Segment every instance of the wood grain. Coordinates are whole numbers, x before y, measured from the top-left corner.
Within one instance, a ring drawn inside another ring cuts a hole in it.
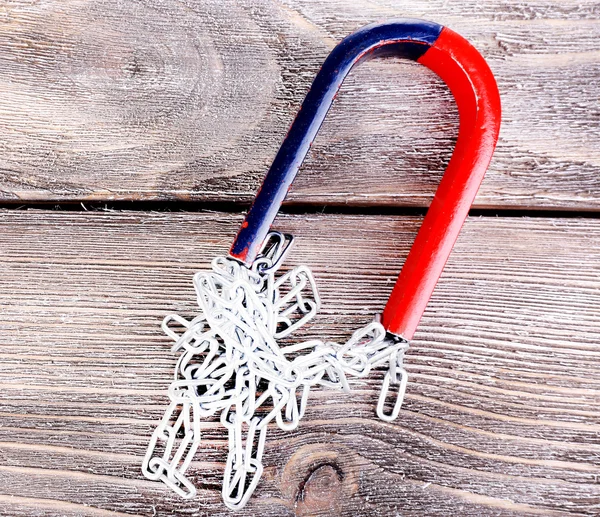
[[[499,148],[475,206],[596,210],[600,207],[600,139],[597,83],[600,76],[600,28],[597,1],[557,2],[510,0],[475,1],[383,0],[338,1],[300,0],[183,0],[171,3],[160,0],[14,0],[0,5],[0,199],[4,201],[180,200],[248,202],[252,198],[314,76],[333,45],[347,34],[370,21],[399,16],[429,18],[447,25],[470,39],[489,61],[501,88],[504,116]],[[427,206],[451,152],[457,130],[457,115],[451,95],[437,78],[422,67],[393,59],[363,64],[349,77],[290,195],[291,203]]]
[[[305,418],[295,432],[269,431],[263,481],[242,516],[452,516],[598,515],[600,504],[600,221],[582,219],[469,218],[406,358],[411,381],[399,420],[391,425],[377,420],[373,412],[383,372],[353,383],[350,395],[325,390],[314,392]],[[204,442],[191,471],[200,490],[195,501],[182,502],[159,484],[143,480],[139,466],[150,434],[166,403],[166,389],[175,361],[158,324],[170,310],[190,315],[196,310],[191,275],[227,250],[241,217],[220,213],[80,213],[1,211],[0,216],[0,516],[211,516],[230,515],[220,501],[220,484],[226,452],[226,434],[214,420],[204,422]],[[276,226],[299,237],[288,264],[306,263],[314,269],[324,301],[323,311],[303,335],[342,340],[381,310],[421,219],[383,216],[298,216],[280,216]]]

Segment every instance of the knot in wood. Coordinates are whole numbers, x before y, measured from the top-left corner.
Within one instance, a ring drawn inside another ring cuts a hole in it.
[[[288,498],[296,516],[302,517],[320,515],[335,517],[342,514],[346,501],[355,494],[358,488],[356,454],[342,445],[321,443],[304,446],[293,455],[286,465],[282,478],[281,490],[284,497]]]

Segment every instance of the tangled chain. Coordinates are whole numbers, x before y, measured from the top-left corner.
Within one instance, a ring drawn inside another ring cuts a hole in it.
[[[278,233],[270,233],[259,257],[250,269],[225,256],[214,259],[211,272],[197,273],[193,278],[202,314],[190,321],[176,315],[167,316],[162,324],[165,332],[176,341],[172,350],[181,352],[168,393],[171,402],[152,436],[143,464],[143,473],[149,479],[162,481],[185,499],[196,495],[195,487],[185,474],[200,444],[200,419],[220,413],[220,421],[228,430],[229,450],[222,489],[223,502],[231,509],[241,509],[255,490],[263,471],[262,459],[268,423],[274,420],[283,431],[295,429],[305,412],[310,389],[315,386],[324,386],[349,391],[348,376],[365,377],[373,367],[389,361],[377,407],[377,416],[389,422],[397,417],[406,388],[407,374],[402,365],[408,342],[388,335],[380,323],[374,322],[360,329],[343,345],[315,340],[279,347],[278,342],[312,319],[320,307],[320,300],[311,271],[302,265],[280,276],[275,275],[293,239]],[[383,411],[391,384],[398,386],[397,395],[391,414]],[[173,326],[179,326],[184,332],[178,333]]]

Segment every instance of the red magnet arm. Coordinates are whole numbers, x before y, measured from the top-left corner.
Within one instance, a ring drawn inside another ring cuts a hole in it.
[[[501,114],[500,97],[494,77],[488,65],[479,53],[468,41],[445,26],[437,40],[418,61],[437,73],[445,82],[453,93],[459,112],[459,133],[454,152],[382,315],[382,323],[389,332],[411,340],[464,222],[492,157],[499,133]]]

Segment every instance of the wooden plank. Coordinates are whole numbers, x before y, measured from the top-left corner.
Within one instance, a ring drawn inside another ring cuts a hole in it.
[[[485,55],[498,78],[504,106],[504,120],[499,148],[475,206],[597,210],[600,205],[600,142],[597,87],[600,67],[600,27],[596,1],[560,2],[505,0],[452,2],[421,0],[330,1],[308,0],[186,0],[179,2],[119,0],[15,0],[0,7],[0,199],[5,201],[184,200],[249,202],[256,190],[314,76],[333,45],[348,33],[371,21],[397,16],[431,18],[462,33]],[[363,64],[347,81],[289,198],[294,203],[418,206],[428,205],[451,151],[458,126],[453,100],[439,80],[419,65],[389,60]]]
[[[411,381],[401,415],[395,424],[382,423],[373,415],[382,371],[363,381],[353,381],[351,395],[325,390],[314,392],[306,415],[296,432],[270,431],[264,460],[267,469],[254,498],[240,515],[406,516],[495,515],[597,515],[600,502],[600,350],[600,221],[584,219],[469,218],[406,358]],[[176,360],[158,324],[170,310],[190,315],[196,311],[191,275],[207,266],[214,255],[226,253],[241,217],[219,213],[80,213],[1,211],[0,216],[0,389],[0,514],[13,516],[228,515],[219,494],[226,449],[226,434],[214,420],[204,422],[204,442],[191,471],[200,491],[196,500],[185,502],[140,475],[140,464],[150,434],[166,403],[166,389]],[[325,308],[303,334],[341,341],[381,310],[420,221],[417,217],[281,216],[276,226],[299,237],[288,264],[306,263],[315,270]]]

